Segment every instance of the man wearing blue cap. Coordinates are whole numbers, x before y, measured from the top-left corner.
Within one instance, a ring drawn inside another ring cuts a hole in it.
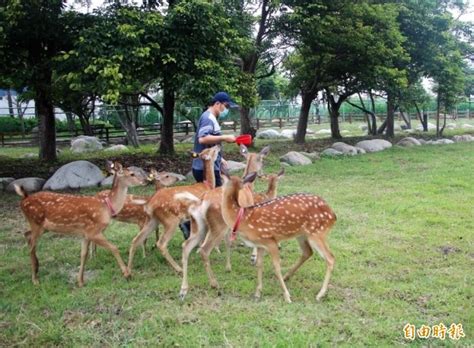
[[[221,128],[218,121],[223,119],[229,114],[229,108],[239,107],[234,103],[226,92],[217,92],[214,96],[207,110],[203,112],[199,119],[195,137],[193,152],[199,153],[206,148],[211,147],[222,142],[234,143],[237,138],[233,135],[222,135]],[[192,172],[194,177],[197,182],[204,182],[204,166],[203,161],[199,158],[194,158],[192,166]],[[225,165],[225,159],[224,161],[220,152],[214,164],[214,168],[216,183],[216,187],[221,186],[222,182],[220,174],[221,165]],[[190,224],[187,222],[180,225],[186,240],[189,236],[190,232]]]

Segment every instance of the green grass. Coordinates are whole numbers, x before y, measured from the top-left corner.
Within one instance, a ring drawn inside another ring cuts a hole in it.
[[[26,224],[19,213],[17,196],[7,195],[0,196],[0,346],[22,345],[101,346],[264,346],[386,346],[412,344],[419,346],[456,344],[448,338],[444,342],[436,339],[408,341],[403,338],[404,324],[427,325],[462,323],[466,337],[457,343],[464,346],[474,345],[473,276],[474,186],[473,181],[474,143],[389,149],[383,152],[354,157],[324,158],[309,166],[287,168],[278,193],[309,192],[322,196],[337,214],[338,221],[329,237],[329,244],[337,260],[327,296],[319,303],[314,300],[324,276],[325,264],[315,254],[287,284],[294,304],[285,304],[268,256],[265,260],[263,299],[256,302],[252,297],[255,287],[256,270],[249,263],[250,249],[236,245],[232,255],[233,272],[227,274],[224,269],[224,254],[212,253],[212,263],[221,287],[221,295],[209,288],[199,255],[191,253],[189,276],[190,291],[184,303],[177,299],[181,280],[155,251],[150,251],[145,259],[137,252],[133,279],[128,282],[123,279],[112,255],[99,248],[97,258],[87,261],[86,287],[77,289],[76,279],[79,263],[80,241],[46,233],[40,240],[38,248],[41,286],[32,286],[28,251],[21,233],[26,230]],[[117,246],[125,260],[130,241],[137,232],[136,226],[113,223],[105,234]],[[298,258],[299,248],[294,240],[282,246],[282,264],[285,271]],[[178,232],[169,247],[174,259],[180,259],[182,237]],[[275,172],[279,169],[278,156],[274,154],[268,158],[266,172]],[[140,192],[152,190],[140,188],[133,191]]]

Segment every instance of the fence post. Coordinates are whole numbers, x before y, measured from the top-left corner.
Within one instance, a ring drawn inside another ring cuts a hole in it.
[[[260,127],[260,122],[258,117],[256,120],[256,123],[257,131]]]
[[[109,143],[109,128],[107,127],[105,127],[106,141],[108,145]]]
[[[185,123],[185,134],[186,136],[189,135],[189,123]]]
[[[279,128],[281,129],[283,125],[282,122],[282,118],[279,118]]]
[[[234,134],[237,130],[237,123],[234,119],[233,124],[233,126]]]

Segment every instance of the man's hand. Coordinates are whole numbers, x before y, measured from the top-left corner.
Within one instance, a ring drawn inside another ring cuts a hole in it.
[[[236,137],[233,135],[224,135],[223,137],[223,141],[230,143],[232,143],[236,141]]]
[[[226,160],[222,158],[221,159],[221,168],[226,169],[228,168],[228,164]]]

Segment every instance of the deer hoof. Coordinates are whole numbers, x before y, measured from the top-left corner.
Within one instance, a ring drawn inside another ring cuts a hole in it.
[[[184,301],[185,298],[187,294],[187,289],[181,289],[179,296],[180,300],[183,301]]]
[[[256,264],[256,255],[252,255],[250,261],[251,259],[251,264],[255,266]]]

